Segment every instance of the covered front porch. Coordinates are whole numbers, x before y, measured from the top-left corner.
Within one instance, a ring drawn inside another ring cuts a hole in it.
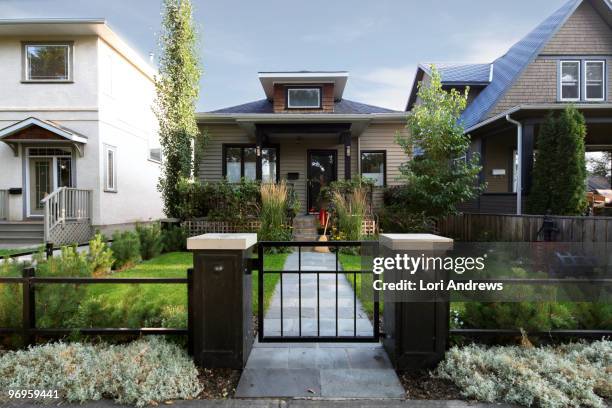
[[[56,123],[31,117],[0,130],[0,141],[10,148],[10,153],[5,149],[3,155],[3,170],[5,174],[0,181],[0,243],[29,244],[48,242],[64,243],[69,242],[81,242],[80,238],[85,229],[79,224],[85,224],[90,227],[92,191],[77,188],[76,162],[84,153],[88,138]],[[67,227],[67,222],[80,225]]]
[[[550,110],[565,109],[563,104],[550,105],[517,107],[484,122],[466,131],[472,138],[471,151],[480,154],[483,169],[479,177],[479,183],[486,183],[486,189],[477,199],[462,206],[462,210],[466,212],[518,214],[524,214],[526,210],[525,203],[532,186],[532,174],[536,150],[536,143],[540,128]],[[586,118],[587,132],[585,142],[586,152],[612,152],[612,105],[576,105]]]

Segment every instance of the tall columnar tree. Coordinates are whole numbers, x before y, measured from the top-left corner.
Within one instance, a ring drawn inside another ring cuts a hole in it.
[[[541,129],[536,142],[537,154],[533,174],[533,182],[528,201],[528,209],[530,213],[543,214],[550,213],[554,215],[582,215],[586,208],[586,171],[585,148],[586,127],[583,115],[574,106],[569,106],[557,116],[550,113]]]
[[[456,212],[458,204],[475,198],[480,190],[476,182],[481,168],[477,154],[468,155],[470,137],[464,133],[464,128],[458,120],[467,103],[467,90],[463,95],[454,89],[446,91],[442,88],[441,77],[433,65],[431,80],[428,84],[419,84],[418,94],[420,102],[412,111],[407,120],[408,136],[398,133],[396,140],[408,155],[414,157],[399,168],[406,183],[403,193],[405,204],[412,212],[422,214],[429,218],[439,218]]]
[[[199,81],[201,74],[196,50],[197,36],[192,16],[191,0],[164,0],[162,28],[160,39],[161,52],[159,74],[155,81],[157,94],[155,112],[158,119],[160,139],[163,155],[163,172],[158,185],[164,199],[164,211],[168,217],[179,217],[177,187],[181,178],[189,178],[193,175],[192,146],[199,133],[195,116],[195,105],[199,92]]]

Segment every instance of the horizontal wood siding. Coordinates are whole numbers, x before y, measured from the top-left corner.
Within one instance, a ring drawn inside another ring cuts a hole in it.
[[[399,179],[400,175],[399,167],[404,163],[408,161],[409,157],[405,154],[402,148],[395,142],[396,134],[399,130],[403,135],[408,135],[408,131],[403,123],[395,123],[391,124],[372,124],[364,131],[360,137],[359,144],[360,151],[377,150],[382,150],[386,151],[387,169],[387,185],[391,186],[403,184]],[[378,187],[373,190],[373,203],[375,208],[380,208],[382,205],[383,189]]]
[[[200,130],[207,133],[209,138],[203,155],[199,164],[199,179],[203,181],[219,181],[223,178],[222,171],[222,145],[225,143],[255,143],[255,138],[249,138],[245,131],[236,125],[230,124],[224,124],[220,125],[201,125]]]
[[[508,242],[533,242],[543,239],[537,235],[542,225],[545,216],[497,214],[462,214],[448,217],[440,222],[438,226],[441,235],[452,237],[461,241],[477,241],[485,239],[489,241]],[[552,218],[559,232],[554,239],[558,242],[577,242],[607,244],[612,242],[612,217],[575,217],[553,216]]]
[[[313,86],[320,86],[322,90],[321,103],[321,109],[287,109],[286,94],[288,86],[293,87],[299,87],[299,84],[275,84],[274,89],[273,108],[275,113],[319,113],[323,112],[330,113],[334,111],[334,84],[326,83],[328,84],[310,84],[304,85],[304,87]]]

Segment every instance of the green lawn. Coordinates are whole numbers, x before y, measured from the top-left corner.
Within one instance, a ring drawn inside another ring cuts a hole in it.
[[[23,248],[7,249],[0,249],[0,258],[1,258],[15,254],[24,252],[28,252],[36,250],[43,250],[43,247],[39,246],[40,247],[27,247]]]
[[[105,308],[124,310],[139,309],[138,305],[155,309],[174,308],[186,309],[187,300],[185,284],[144,284],[136,285],[114,284],[97,284],[88,286],[88,297],[100,299]],[[186,277],[186,270],[192,266],[193,254],[186,252],[175,252],[165,254],[148,261],[143,262],[127,270],[113,274],[112,277],[124,278],[133,277],[165,277],[170,278],[175,277],[179,278]],[[265,270],[281,270],[288,254],[272,254],[265,256]],[[279,279],[278,275],[266,274],[265,285],[265,304],[267,309],[276,283]],[[257,290],[258,286],[258,274],[254,271],[252,292],[253,304],[253,313],[257,314],[258,302]]]
[[[362,265],[363,259],[362,255],[357,255],[339,254],[339,260],[350,284],[355,288],[355,279],[356,281],[356,293],[364,308],[369,317],[373,318],[374,305],[373,300],[373,290],[362,291],[363,285],[367,284],[370,288],[373,280],[372,274],[354,274],[349,272],[352,271],[368,270],[370,267],[365,268],[365,265]],[[381,315],[384,307],[382,300],[379,304],[379,308]]]

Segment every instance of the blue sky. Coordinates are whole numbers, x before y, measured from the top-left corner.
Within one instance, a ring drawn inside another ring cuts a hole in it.
[[[257,71],[302,70],[347,70],[351,74],[345,93],[346,98],[394,109],[404,109],[417,62],[488,62],[500,55],[542,20],[563,4],[564,0],[431,0],[427,1],[407,0],[314,0],[302,1],[280,0],[192,0],[195,8],[195,17],[200,35],[200,55],[204,72],[198,110],[210,110],[260,99],[264,96],[256,75]],[[0,18],[37,18],[56,17],[105,18],[113,29],[145,56],[158,53],[157,42],[161,2],[157,0],[0,0]]]

